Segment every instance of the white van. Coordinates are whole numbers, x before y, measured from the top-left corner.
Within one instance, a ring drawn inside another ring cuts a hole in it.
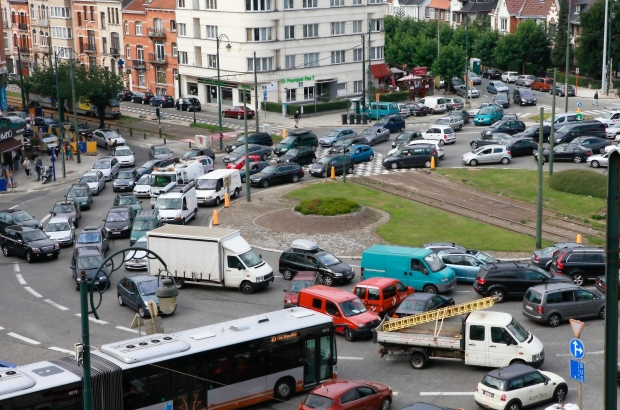
[[[196,192],[195,187],[195,183],[193,181],[186,185],[169,185],[163,190],[161,190],[159,195],[156,200],[154,208],[158,210],[161,220],[165,224],[178,224],[185,225],[191,219],[196,218],[198,209]]]
[[[239,170],[235,169],[219,169],[200,177],[197,181],[196,188],[198,204],[203,205],[213,205],[218,206],[224,199],[225,194],[228,192],[231,198],[238,198],[239,194],[242,190],[242,186],[240,177]],[[230,184],[228,188],[224,186],[226,178],[230,177]]]
[[[429,96],[418,100],[419,104],[422,104],[430,108],[430,114],[441,113],[447,111],[446,100],[444,97],[434,96]]]

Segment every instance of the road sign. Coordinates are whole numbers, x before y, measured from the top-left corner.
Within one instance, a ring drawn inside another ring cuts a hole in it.
[[[580,102],[578,102],[577,106],[580,107],[582,107],[582,103]]]
[[[577,121],[582,121],[583,119],[583,115],[581,113],[577,113],[576,116]]]
[[[585,349],[584,345],[582,341],[578,339],[572,339],[570,342],[569,348],[571,353],[573,357],[577,359],[581,359],[584,357],[585,353]]]
[[[575,338],[579,338],[581,332],[584,326],[584,322],[574,319],[569,319],[569,322],[575,336]]]
[[[266,101],[267,101],[267,92],[265,89],[263,92],[263,100]]]
[[[575,73],[578,74],[579,74],[579,70],[578,66],[575,70]]]
[[[227,188],[231,185],[231,176],[229,175],[223,178],[223,186]]]
[[[570,378],[579,382],[584,383],[586,382],[585,371],[585,363],[583,362],[572,359],[570,359]]]

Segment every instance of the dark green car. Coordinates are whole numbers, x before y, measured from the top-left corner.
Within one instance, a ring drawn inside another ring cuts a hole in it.
[[[81,210],[85,209],[90,210],[93,201],[92,197],[92,193],[88,184],[84,183],[78,183],[72,185],[69,190],[65,196],[67,200],[73,200],[79,204]]]
[[[157,228],[163,225],[157,209],[153,210],[147,209],[149,210],[142,210],[138,212],[133,222],[130,235],[130,242],[131,246],[134,246],[135,242],[146,235],[146,232]]]
[[[313,133],[309,131],[305,130],[296,130],[289,133],[287,137],[285,138],[279,143],[277,145],[273,151],[278,157],[283,155],[287,153],[290,149],[299,147],[304,146],[310,146],[314,151],[318,146],[318,140],[317,136]]]
[[[120,206],[128,206],[132,208],[136,214],[140,211],[142,211],[142,202],[135,195],[131,194],[117,194],[115,198],[113,206],[115,207]]]

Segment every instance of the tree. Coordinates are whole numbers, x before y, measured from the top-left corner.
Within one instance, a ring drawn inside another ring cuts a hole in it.
[[[576,57],[581,73],[593,77],[601,78],[604,29],[604,1],[598,0],[591,4],[589,9],[581,13],[580,18],[580,24],[582,31],[577,43]],[[612,37],[617,34],[614,30]]]
[[[546,26],[542,24],[538,24],[533,20],[528,20],[519,24],[515,33],[523,53],[520,60],[522,64],[522,72],[526,72],[526,64],[532,64],[542,67],[546,67],[550,62],[551,43],[547,31]]]
[[[421,35],[413,39],[415,46],[414,62],[413,67],[417,66],[424,67],[432,67],[432,66],[436,59],[437,51],[437,43],[436,39],[431,39]]]
[[[44,67],[38,66],[35,70],[32,75],[28,77],[24,77],[24,92],[27,94],[32,93],[55,100],[57,99],[56,78],[55,68],[51,66]],[[58,70],[60,97],[59,103],[64,108],[67,100],[71,99],[71,80],[69,63],[61,61],[58,64]]]
[[[493,53],[493,60],[496,65],[503,68],[507,68],[514,62],[521,62],[523,53],[520,42],[516,35],[507,34],[500,36]]]
[[[468,47],[467,54],[469,58],[476,57],[472,55],[473,50],[473,46],[479,34],[476,30],[472,30],[470,26],[467,30],[465,26],[458,26],[454,31],[451,40],[450,44],[465,50],[466,45],[467,43]]]
[[[486,31],[480,32],[476,38],[472,46],[472,56],[480,59],[482,64],[489,66],[495,66],[495,58],[494,51],[500,38],[499,32],[495,30]]]
[[[441,47],[439,57],[437,58],[432,66],[432,71],[435,76],[440,76],[444,78],[448,88],[447,87],[448,92],[451,86],[451,80],[454,76],[460,78],[464,68],[465,56],[464,50],[452,45],[450,45]]]
[[[559,3],[560,4],[558,21],[556,27],[556,31],[554,39],[554,46],[551,55],[551,61],[553,66],[558,67],[564,66],[566,62],[567,32],[567,26],[569,10],[568,0],[560,0]]]
[[[78,97],[82,97],[97,107],[97,114],[100,120],[100,128],[104,128],[105,114],[105,108],[109,105],[111,100],[117,100],[118,92],[124,88],[123,77],[102,68],[87,69],[83,66],[75,67],[75,77],[76,93]]]

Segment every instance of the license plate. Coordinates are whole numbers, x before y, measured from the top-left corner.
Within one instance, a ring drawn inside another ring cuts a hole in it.
[[[533,310],[533,308],[531,306],[527,305],[526,304],[526,309]]]
[[[121,234],[121,232],[112,232],[112,234],[119,235],[117,234]]]
[[[46,256],[52,256],[53,254],[54,253],[50,253],[46,254]]]
[[[493,398],[494,398],[494,394],[490,392],[483,390],[483,394],[486,396]]]

